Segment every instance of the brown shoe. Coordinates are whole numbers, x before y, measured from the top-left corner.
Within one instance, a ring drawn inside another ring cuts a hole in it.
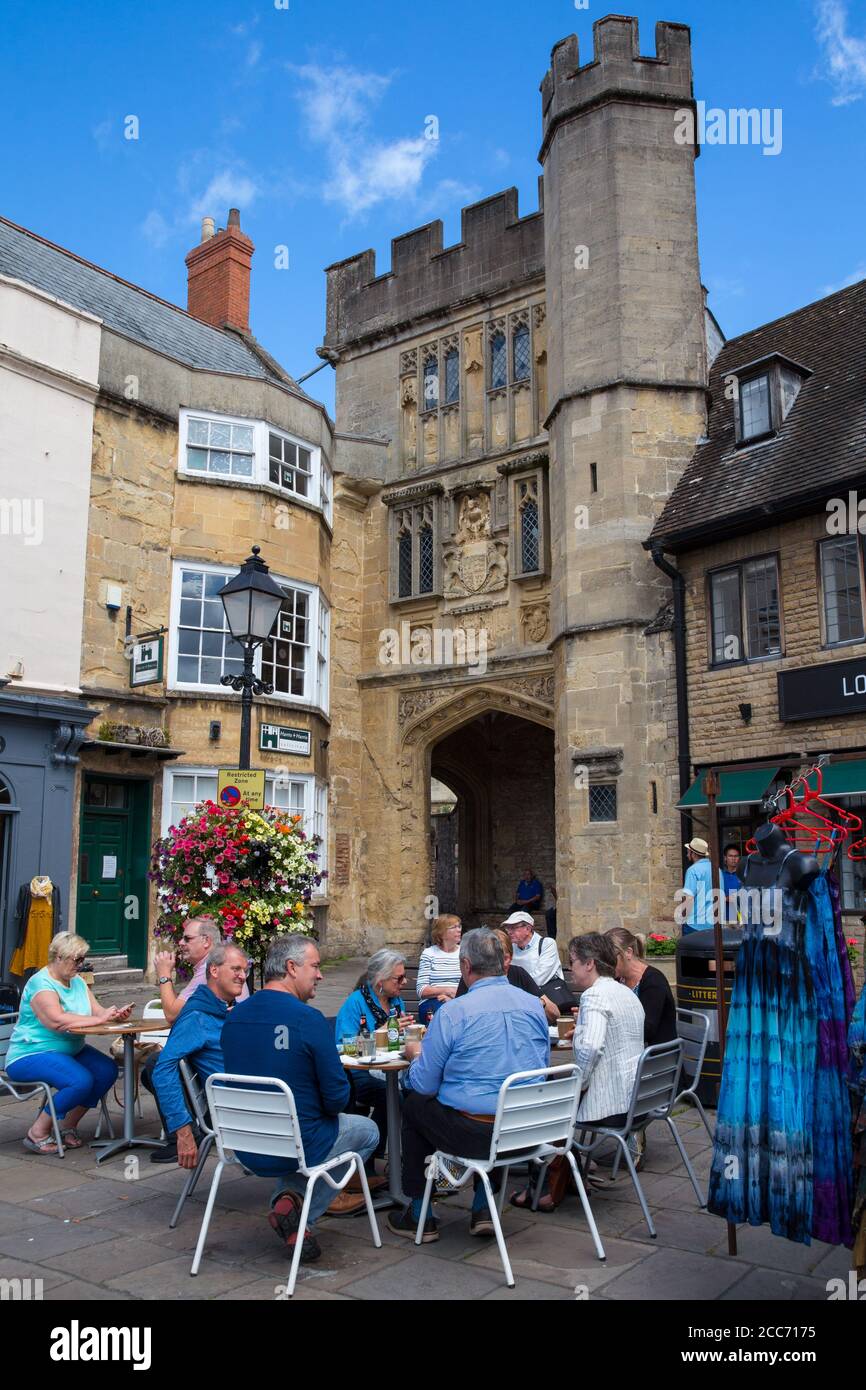
[[[365,1207],[365,1201],[363,1195],[354,1193],[345,1190],[337,1194],[327,1209],[326,1215],[336,1217],[347,1216],[357,1212]]]
[[[382,1176],[367,1174],[367,1180],[370,1192],[374,1193],[387,1185],[387,1180]],[[355,1193],[362,1193],[361,1179],[356,1171],[345,1187],[344,1192]]]

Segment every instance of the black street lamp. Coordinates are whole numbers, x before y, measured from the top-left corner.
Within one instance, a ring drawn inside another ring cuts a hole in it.
[[[242,693],[239,769],[250,769],[251,716],[253,694],[272,694],[273,685],[258,678],[253,671],[253,652],[270,636],[285,596],[282,590],[270,576],[267,565],[259,558],[261,547],[254,545],[250,556],[244,561],[238,574],[219,591],[232,638],[244,648],[243,671],[240,675],[223,675],[220,682]]]

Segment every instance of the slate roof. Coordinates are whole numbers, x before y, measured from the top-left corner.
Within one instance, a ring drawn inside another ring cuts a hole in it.
[[[833,495],[846,496],[848,488],[866,482],[866,280],[726,342],[710,371],[709,442],[699,445],[646,543],[660,542],[666,550],[681,550],[818,509]],[[734,401],[725,398],[724,379],[730,374],[773,353],[787,357],[810,372],[778,433],[768,440],[737,449],[735,442]]]
[[[181,309],[17,225],[0,216],[0,273],[30,284],[102,319],[106,327],[193,368],[278,382],[303,396],[307,395],[262,349],[262,356],[256,350],[255,340],[248,341],[233,331],[215,328]]]

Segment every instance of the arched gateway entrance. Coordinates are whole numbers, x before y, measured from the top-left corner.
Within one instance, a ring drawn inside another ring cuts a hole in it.
[[[426,691],[423,714],[416,705],[403,737],[403,886],[411,902],[424,879],[426,893],[437,896],[440,911],[456,911],[468,926],[497,921],[513,899],[518,880],[529,864],[547,888],[555,879],[554,745],[551,676],[531,678],[525,694],[488,687],[456,695]]]

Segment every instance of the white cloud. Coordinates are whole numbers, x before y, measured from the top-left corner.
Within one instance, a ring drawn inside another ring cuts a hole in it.
[[[146,240],[158,249],[165,245],[171,238],[174,230],[158,210],[150,210],[141,227],[141,231]]]
[[[822,290],[822,294],[827,295],[834,293],[839,290],[852,286],[862,280],[866,279],[866,261],[861,261],[849,275],[839,283],[835,284],[825,285]]]
[[[327,164],[322,193],[326,201],[340,203],[350,215],[360,214],[384,200],[417,199],[425,169],[438,152],[439,142],[424,135],[400,137],[387,141],[377,139],[370,133],[371,114],[388,89],[392,78],[343,66],[330,68],[312,64],[289,68],[299,84],[295,92],[311,139],[323,147]]]
[[[106,119],[93,127],[91,133],[100,151],[105,151],[112,142],[112,136],[117,133],[117,128],[114,123],[110,119]]]
[[[185,217],[186,222],[194,221],[205,215],[214,216],[218,226],[225,210],[231,207],[242,209],[250,205],[260,191],[253,179],[245,175],[226,169],[212,177],[204,191],[191,202]]]
[[[866,95],[866,36],[858,38],[848,32],[848,10],[845,0],[818,0],[816,33],[823,52],[819,75],[835,87],[832,105],[846,105]]]
[[[263,45],[260,41],[256,40],[250,43],[246,56],[246,65],[249,69],[257,65],[263,50]]]

